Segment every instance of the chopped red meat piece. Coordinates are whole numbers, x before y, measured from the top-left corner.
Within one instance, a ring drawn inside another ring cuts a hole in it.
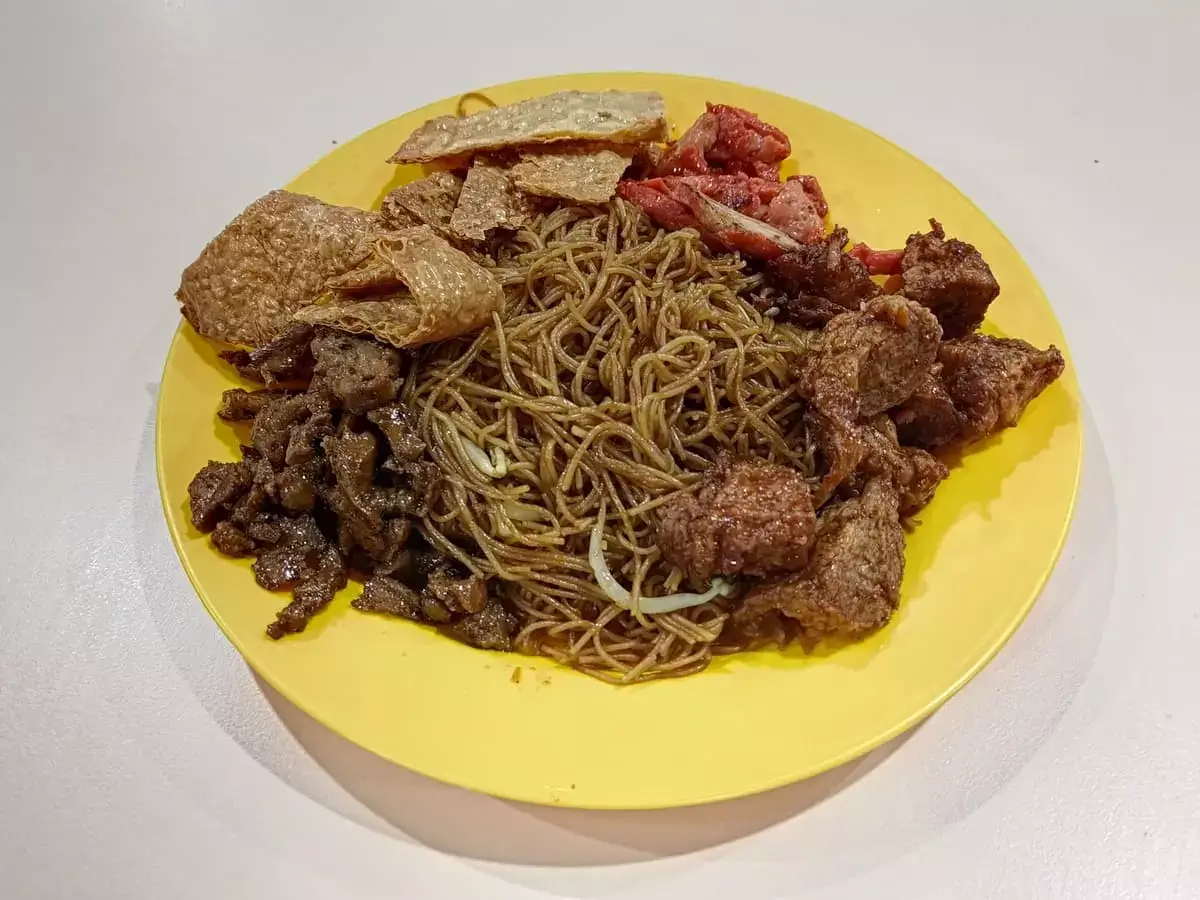
[[[705,155],[710,165],[716,165],[729,172],[738,172],[753,176],[778,179],[778,165],[791,154],[789,138],[779,129],[763,121],[751,112],[732,106],[708,104],[706,115],[715,116],[718,122],[717,139]]]
[[[829,210],[828,204],[824,196],[823,191],[816,177],[811,175],[795,176],[803,185],[805,191],[809,194],[812,199],[818,214],[823,218],[828,214]]]
[[[803,243],[813,243],[822,240],[825,234],[824,212],[819,208],[825,204],[818,185],[815,198],[808,185],[816,183],[815,179],[809,177],[807,183],[804,178],[789,179],[782,187],[766,209],[765,214],[757,217]]]
[[[697,192],[739,213],[761,221],[802,243],[816,242],[824,239],[824,216],[821,211],[824,201],[815,180],[810,177],[790,179],[784,184],[741,175],[701,175],[671,176],[619,183],[618,191],[623,198],[641,207],[658,225],[671,230],[698,226],[690,194]]]
[[[863,243],[856,243],[848,250],[848,254],[863,263],[871,275],[899,275],[901,271],[901,262],[905,252],[904,248],[891,250],[876,250]]]
[[[636,182],[623,182],[618,186],[622,197],[640,206],[661,226],[672,229],[694,225],[686,212],[689,205],[688,195],[680,189],[682,185],[697,191],[724,205],[751,216],[761,219],[783,188],[780,184],[741,175],[710,174],[660,177]]]
[[[719,203],[690,187],[683,185],[679,189],[689,196],[690,208],[696,219],[700,231],[711,244],[750,256],[770,260],[787,253],[798,251],[801,246],[787,234],[771,226]]]
[[[654,171],[655,175],[663,176],[693,174],[708,174],[711,168],[706,158],[706,152],[717,142],[719,123],[717,117],[710,112],[705,112],[693,124],[669,149]]]
[[[748,111],[736,107],[708,103],[707,109],[670,149],[655,171],[658,176],[694,174],[703,175],[711,173],[737,174],[777,181],[779,164],[790,154],[790,142],[784,133]]]
[[[668,230],[676,230],[687,227],[697,227],[695,219],[685,198],[678,198],[671,185],[676,179],[657,178],[641,181],[623,181],[618,184],[617,192],[624,199],[640,207],[658,225]]]

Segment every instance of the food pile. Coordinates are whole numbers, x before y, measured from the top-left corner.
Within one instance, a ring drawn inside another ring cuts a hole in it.
[[[1027,405],[1064,371],[1061,353],[977,331],[1001,288],[974,246],[947,236],[937,220],[893,250],[855,244],[835,225],[816,175],[781,175],[792,146],[786,134],[746,110],[713,103],[677,140],[670,140],[663,99],[654,92],[569,92],[428,122],[412,133],[389,161],[426,165],[425,173],[387,195],[377,211],[336,206],[281,190],[253,202],[186,269],[177,295],[185,317],[201,335],[235,346],[220,355],[253,385],[225,392],[218,416],[250,427],[239,461],[210,461],[189,487],[193,523],[227,556],[254,556],[253,573],[263,589],[293,593],[266,632],[274,639],[302,630],[352,578],[364,582],[355,609],[430,624],[475,647],[540,653],[620,683],[699,671],[714,654],[876,629],[896,611],[904,568],[905,527],[947,476],[946,455],[1016,424]]]

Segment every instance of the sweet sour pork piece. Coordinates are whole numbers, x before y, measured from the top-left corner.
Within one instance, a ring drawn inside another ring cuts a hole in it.
[[[802,475],[794,469],[755,458],[722,458],[705,476],[699,489],[693,494],[682,494],[661,510],[654,537],[665,558],[685,572],[692,583],[706,585],[714,575],[753,574],[799,570],[807,560],[815,529],[815,517],[808,486]]]

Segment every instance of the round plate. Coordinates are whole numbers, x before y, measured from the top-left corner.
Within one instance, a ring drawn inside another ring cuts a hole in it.
[[[357,613],[347,607],[358,586],[352,585],[301,634],[274,642],[263,631],[287,598],[257,588],[247,561],[224,558],[189,523],[186,487],[208,459],[236,459],[238,434],[214,416],[222,390],[240,384],[210,344],[183,324],[171,346],[161,385],[157,425],[157,467],[166,517],[185,569],[209,612],[253,668],[289,700],[341,735],[390,760],[438,779],[499,796],[538,803],[599,808],[651,808],[700,803],[744,795],[796,781],[852,759],[916,724],[952,695],[993,656],[1024,618],[1057,559],[1072,512],[1082,457],[1077,388],[1072,368],[1030,406],[1021,423],[968,455],[943,485],[909,540],[901,606],[890,625],[863,641],[806,652],[799,648],[724,657],[699,675],[618,689],[543,659],[474,650],[416,624]],[[712,101],[745,107],[787,132],[795,150],[784,171],[818,175],[834,220],[873,246],[894,247],[936,215],[949,233],[977,245],[1003,286],[986,328],[1063,349],[1061,329],[1029,269],[998,229],[946,180],[901,149],[836,115],[773,93],[713,80],[660,74],[605,73],[544,78],[487,88],[483,93],[500,104],[564,89],[653,89],[663,93],[676,135]],[[384,161],[414,128],[435,115],[453,114],[458,98],[450,98],[383,124],[329,154],[287,187],[336,203],[376,208],[389,190],[420,175],[417,166],[396,167]]]

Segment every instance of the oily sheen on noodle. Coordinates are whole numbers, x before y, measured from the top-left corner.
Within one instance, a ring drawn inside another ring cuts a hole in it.
[[[422,434],[446,477],[446,487],[420,526],[428,542],[486,578],[522,620],[516,645],[619,682],[690,673],[705,667],[720,642],[730,608],[723,598],[675,612],[647,616],[640,611],[641,600],[709,586],[684,584],[681,571],[662,560],[652,537],[654,511],[679,491],[689,491],[721,453],[750,455],[785,463],[813,475],[812,449],[801,420],[804,404],[793,391],[794,370],[812,334],[760,314],[747,301],[762,287],[737,256],[711,253],[694,230],[660,232],[639,210],[618,198],[605,207],[561,206],[504,239],[494,250],[494,273],[505,287],[505,307],[481,333],[425,347],[415,358],[402,399],[420,414]],[[601,514],[607,566],[631,595],[630,610],[616,604],[600,586],[589,562],[589,538]]]

